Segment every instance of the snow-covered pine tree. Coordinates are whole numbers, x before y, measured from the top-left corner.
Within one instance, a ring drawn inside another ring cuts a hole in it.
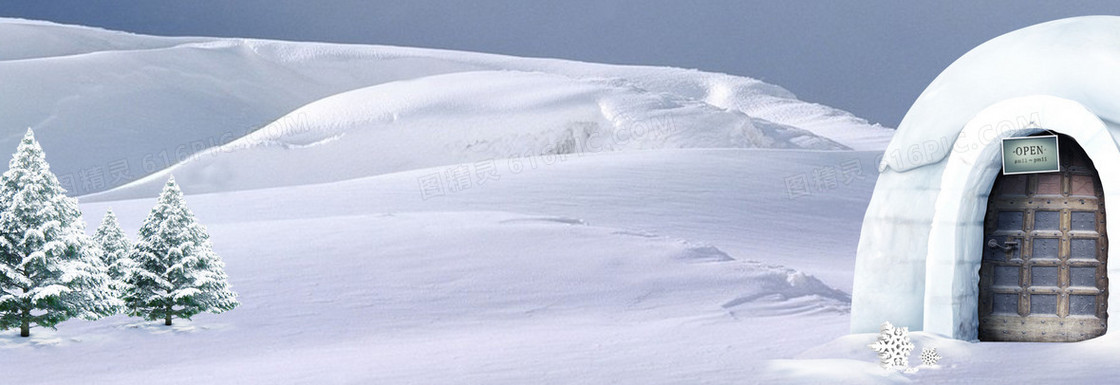
[[[45,159],[45,154],[29,128],[9,163],[9,169],[0,178],[0,329],[19,327],[23,337],[30,336],[30,326],[52,327],[70,318],[94,319],[117,312],[122,304],[109,285],[110,281],[100,257],[101,249],[86,233],[77,200],[67,196]]]
[[[125,276],[126,271],[130,269],[131,263],[129,258],[132,248],[132,244],[120,227],[115,215],[110,208],[107,210],[102,222],[95,232],[93,238],[103,250],[102,260],[107,268],[107,272],[112,280],[111,286],[119,293],[123,293]]]
[[[174,317],[189,319],[193,315],[206,311],[216,313],[230,310],[239,305],[235,293],[230,290],[224,270],[224,264],[213,250],[205,227],[197,223],[192,213],[184,204],[181,191],[172,177],[165,186],[156,205],[142,224],[130,258],[134,266],[127,274],[124,298],[128,314],[151,320],[165,319],[165,325],[171,325]]]

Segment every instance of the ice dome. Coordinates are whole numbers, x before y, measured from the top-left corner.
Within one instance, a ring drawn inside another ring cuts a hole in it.
[[[863,223],[854,276],[851,330],[856,333],[876,332],[883,321],[965,340],[977,339],[979,270],[985,247],[985,217],[992,186],[1002,169],[999,139],[1051,132],[1069,136],[1083,149],[1099,174],[1103,202],[1120,202],[1120,172],[1120,154],[1116,140],[1120,132],[1120,16],[1088,16],[1051,21],[1005,34],[978,46],[954,62],[933,81],[912,105],[882,157],[881,172]],[[1120,278],[1120,261],[1107,266],[1107,274]],[[1120,296],[1114,295],[1107,300],[1108,308],[1120,310]],[[1101,252],[1117,262],[1118,247]],[[1101,222],[1107,215],[1101,203]],[[1116,228],[1100,231],[1116,234]]]
[[[983,109],[1000,101],[1021,96],[1048,95],[1077,101],[1105,121],[1120,122],[1120,104],[1116,101],[1120,83],[1120,16],[1088,16],[1056,20],[1017,30],[995,38],[969,51],[944,70],[921,94],[904,117],[887,149],[880,168],[904,171],[944,160],[951,148],[939,144],[954,140],[966,123]],[[930,141],[938,143],[937,148],[930,145]]]

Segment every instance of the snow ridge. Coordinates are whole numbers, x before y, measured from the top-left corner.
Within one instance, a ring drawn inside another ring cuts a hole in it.
[[[332,150],[365,153],[381,151],[364,144],[338,145],[362,136],[392,139],[389,128],[426,131],[414,142],[383,142],[376,145],[400,149],[445,137],[456,139],[455,143],[439,143],[425,151],[451,150],[453,155],[425,159],[393,158],[401,154],[386,154],[374,161],[336,156],[333,162],[379,164],[375,167],[350,169],[327,176],[303,174],[277,185],[315,183],[429,166],[461,163],[489,157],[548,153],[563,145],[564,133],[570,126],[595,125],[606,134],[652,124],[699,132],[667,138],[639,140],[603,151],[661,148],[762,147],[827,149],[880,148],[893,131],[870,124],[845,112],[801,101],[785,89],[750,78],[675,68],[613,65],[418,48],[190,37],[168,38],[13,19],[0,19],[0,35],[19,37],[0,42],[0,94],[10,98],[0,105],[0,147],[14,146],[24,128],[34,127],[52,156],[51,162],[70,194],[81,195],[113,188],[183,162],[196,153],[226,144],[261,129],[270,140],[249,139],[221,152],[252,147],[254,155],[238,154],[217,163],[253,163],[277,156],[282,151],[256,148],[276,144],[291,153],[314,153]],[[192,178],[186,172],[180,180],[187,187],[201,183],[204,191],[262,187],[258,184],[236,186],[208,178]],[[316,113],[312,120],[291,122],[310,110]],[[69,151],[93,145],[100,151]],[[210,169],[208,164],[196,164],[185,168]],[[145,195],[157,193],[158,185],[151,185]],[[505,87],[486,88],[494,80]],[[462,148],[477,141],[482,147]],[[372,96],[363,103],[357,96]],[[381,131],[377,135],[357,131]]]

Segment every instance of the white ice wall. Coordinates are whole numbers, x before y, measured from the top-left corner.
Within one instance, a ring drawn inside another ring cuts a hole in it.
[[[853,333],[877,332],[882,322],[889,321],[898,326],[906,326],[913,330],[922,330],[922,319],[927,246],[931,220],[942,168],[936,164],[904,172],[888,170],[881,173],[864,219],[858,248],[852,294],[851,327]]]

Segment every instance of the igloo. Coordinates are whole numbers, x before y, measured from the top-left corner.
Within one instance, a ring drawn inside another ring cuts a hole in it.
[[[1120,16],[1090,16],[1058,20],[1028,27],[997,37],[971,50],[944,70],[918,98],[900,124],[879,165],[880,175],[863,223],[857,256],[852,297],[851,332],[857,333],[877,332],[883,321],[964,340],[1076,341],[1116,330],[1107,317],[1109,311],[1120,312],[1120,295],[1109,296],[1120,284],[1120,247],[1108,247],[1108,238],[1116,239],[1120,226],[1109,225],[1107,204],[1120,205],[1120,42]],[[1058,135],[1063,147],[1062,172],[1003,177],[1001,139],[1043,134]]]

